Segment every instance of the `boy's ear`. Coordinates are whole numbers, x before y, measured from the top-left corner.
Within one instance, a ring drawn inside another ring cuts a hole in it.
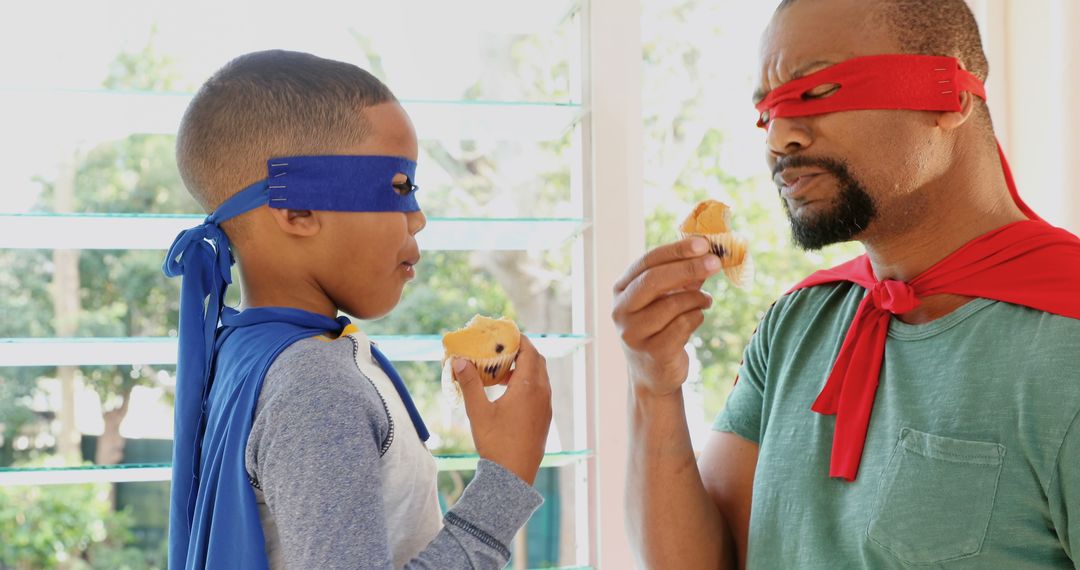
[[[270,208],[271,213],[280,230],[288,235],[299,237],[311,237],[319,233],[321,229],[321,223],[317,212],[309,210],[296,210],[288,209]]]

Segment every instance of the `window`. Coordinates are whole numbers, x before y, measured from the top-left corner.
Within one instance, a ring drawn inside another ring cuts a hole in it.
[[[0,566],[54,567],[75,556],[99,566],[165,567],[179,282],[161,276],[160,261],[178,231],[200,223],[204,215],[180,183],[173,155],[177,125],[191,94],[207,76],[237,54],[268,48],[295,49],[359,64],[384,80],[404,104],[422,140],[417,183],[429,225],[418,237],[425,256],[401,303],[388,318],[359,324],[397,364],[432,430],[443,502],[454,503],[478,462],[463,411],[442,398],[440,386],[441,333],[461,326],[475,313],[513,317],[548,359],[556,408],[546,457],[536,485],[547,500],[513,544],[513,568],[583,567],[592,563],[588,475],[589,445],[586,353],[592,333],[586,328],[585,148],[582,64],[583,7],[574,1],[515,4],[490,1],[320,2],[299,12],[286,3],[213,5],[186,5],[142,4],[115,0],[92,8],[72,6],[61,21],[47,6],[28,6],[7,48],[26,54],[0,86],[0,119],[11,164],[0,220],[0,511],[19,513],[0,522]],[[231,288],[229,305],[239,304],[239,287]]]

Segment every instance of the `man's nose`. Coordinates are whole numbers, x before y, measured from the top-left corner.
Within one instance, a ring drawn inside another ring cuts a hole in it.
[[[803,118],[774,118],[768,123],[766,140],[770,156],[776,158],[796,153],[807,149],[813,142],[813,136],[807,120]]]

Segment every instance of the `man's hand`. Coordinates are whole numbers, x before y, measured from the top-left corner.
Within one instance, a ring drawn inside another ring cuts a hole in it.
[[[636,391],[643,391],[655,396],[666,396],[678,390],[687,378],[689,361],[684,348],[691,335],[704,320],[703,311],[712,305],[712,297],[699,289],[705,280],[720,270],[720,258],[709,253],[709,242],[700,236],[657,247],[635,262],[614,287],[615,299],[612,317],[620,334],[629,365],[630,377]]]
[[[501,465],[532,486],[544,454],[546,442],[552,416],[551,391],[545,359],[523,334],[514,370],[506,382],[507,388],[504,394],[494,402],[488,400],[482,382],[474,365],[460,358],[455,358],[453,365],[455,377],[459,383],[477,451],[480,456]]]

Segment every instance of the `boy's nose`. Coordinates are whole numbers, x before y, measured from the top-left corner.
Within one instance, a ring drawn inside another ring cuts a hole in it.
[[[407,219],[409,235],[415,235],[426,227],[427,219],[422,211],[417,211],[413,212],[406,213]]]

